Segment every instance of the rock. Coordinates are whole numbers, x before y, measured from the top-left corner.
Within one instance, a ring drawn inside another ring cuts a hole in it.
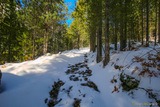
[[[87,96],[85,95],[87,94],[83,94],[83,97]]]
[[[66,83],[62,82],[64,81],[58,80],[58,82],[54,82],[54,85],[52,85],[52,90],[49,92],[50,96],[51,99],[49,100],[47,104],[48,106],[49,107],[53,107],[61,101],[63,99],[57,100],[58,99],[58,95],[61,87],[62,86]]]
[[[68,78],[72,81],[79,81],[79,78],[74,75],[72,75]]]
[[[138,88],[139,82],[139,81],[132,77],[128,75],[121,73],[120,75],[120,79],[122,87],[124,91],[128,91]]]
[[[83,79],[86,81],[89,79],[86,77]]]
[[[44,100],[45,104],[48,102],[48,98],[47,98]]]
[[[81,99],[74,98],[74,100],[73,107],[80,107]]]

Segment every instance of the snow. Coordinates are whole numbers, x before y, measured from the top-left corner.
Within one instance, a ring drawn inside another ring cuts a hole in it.
[[[52,55],[48,54],[42,56],[35,60],[18,63],[9,63],[5,64],[5,67],[0,66],[3,74],[2,80],[3,92],[0,93],[0,107],[47,107],[47,104],[45,104],[44,100],[49,97],[49,92],[52,88],[52,84],[59,79],[66,83],[60,88],[63,89],[63,88],[68,89],[71,85],[73,87],[68,97],[65,91],[60,91],[58,96],[59,100],[61,98],[63,100],[54,107],[72,107],[73,102],[74,98],[78,98],[82,100],[81,103],[81,107],[134,107],[139,105],[143,105],[143,103],[156,102],[152,99],[149,99],[146,94],[144,90],[140,90],[136,91],[134,95],[128,95],[128,93],[123,91],[120,86],[119,92],[112,93],[115,85],[119,87],[119,81],[113,84],[110,82],[113,77],[118,78],[120,71],[114,68],[113,64],[121,65],[125,67],[132,62],[132,59],[137,55],[142,55],[147,52],[151,50],[151,48],[141,48],[137,51],[115,52],[116,53],[111,52],[111,60],[108,65],[104,69],[101,61],[98,65],[95,60],[96,54],[91,52],[89,52],[89,48],[82,48],[84,49],[67,51],[61,53]],[[81,83],[84,83],[86,81],[70,81],[69,76],[71,75],[65,75],[69,65],[73,65],[80,62],[84,62],[84,56],[87,52],[87,59],[89,59],[88,64],[89,68],[92,70],[92,76],[88,77],[89,80],[94,82],[97,86],[100,91],[100,93],[88,87],[81,86]],[[142,80],[139,76],[135,78],[141,79],[140,85],[141,87],[152,88],[156,90],[160,89],[160,85],[157,85],[160,78],[152,78],[151,83],[149,78],[145,77]],[[130,67],[130,68],[125,70],[125,73],[131,75],[131,73],[136,66],[139,66],[137,62]],[[83,97],[84,93],[87,96]]]

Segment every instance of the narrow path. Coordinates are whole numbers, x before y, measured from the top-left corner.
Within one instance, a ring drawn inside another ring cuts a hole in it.
[[[48,106],[49,107],[54,107],[55,105],[59,106],[64,106],[63,102],[64,103],[69,103],[65,101],[69,98],[70,100],[72,100],[72,104],[70,104],[74,107],[79,107],[81,106],[81,102],[85,101],[84,98],[89,95],[90,97],[93,97],[88,94],[90,93],[86,93],[84,90],[85,89],[89,91],[91,93],[94,93],[91,91],[95,91],[100,92],[96,84],[89,79],[92,74],[92,70],[88,67],[88,63],[87,54],[84,54],[84,60],[75,64],[72,65],[70,64],[69,63],[68,68],[65,73],[68,78],[68,80],[65,80],[64,77],[59,80],[58,82],[54,82],[52,90],[49,92],[50,96],[49,101],[47,97],[47,99],[46,102]],[[63,95],[59,95],[60,93],[63,93]],[[91,103],[93,103],[95,102],[91,100]],[[66,96],[65,98],[64,99],[65,94]],[[59,98],[58,99],[58,94],[59,96]],[[63,84],[63,85],[60,84],[64,83]],[[73,95],[74,94],[76,95]],[[58,104],[59,102],[59,105]]]
[[[43,56],[37,59],[32,61],[28,61],[21,63],[6,64],[6,68],[3,68],[2,71],[3,73],[2,82],[5,87],[6,90],[2,93],[0,93],[0,107],[46,107],[46,105],[44,101],[49,95],[49,93],[48,93],[52,88],[53,83],[59,79],[59,78],[63,78],[64,80],[66,80],[65,78],[69,78],[63,76],[66,75],[64,71],[66,71],[68,64],[73,64],[77,62],[78,61],[82,61],[83,55],[84,53],[88,52],[88,49],[83,49],[80,51],[74,50],[62,53],[63,54],[59,54],[48,56]]]

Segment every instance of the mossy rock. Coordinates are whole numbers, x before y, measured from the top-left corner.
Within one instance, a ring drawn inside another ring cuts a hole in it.
[[[80,107],[81,99],[74,98],[74,100],[73,107]]]
[[[139,82],[138,80],[133,77],[130,76],[123,73],[121,73],[120,78],[120,80],[122,84],[121,84],[124,91],[128,91],[138,88]]]
[[[49,102],[47,103],[48,107],[53,107],[57,104],[63,99],[57,100],[58,99],[58,96],[61,86],[63,86],[65,84],[63,81],[59,80],[58,82],[54,82],[54,85],[52,85],[52,90],[49,93],[50,94],[50,97],[51,99],[49,100]],[[47,102],[47,101],[46,102]]]

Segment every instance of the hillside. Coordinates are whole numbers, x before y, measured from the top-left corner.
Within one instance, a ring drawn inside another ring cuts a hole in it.
[[[47,54],[38,58],[35,60],[28,61],[20,63],[6,63],[5,65],[1,65],[0,68],[3,74],[2,83],[3,90],[0,94],[0,107],[45,107],[55,105],[55,107],[79,107],[79,105],[82,107],[133,107],[143,105],[147,106],[152,105],[156,105],[160,104],[160,85],[158,85],[160,80],[160,58],[159,54],[160,50],[159,46],[155,47],[139,47],[138,49],[130,51],[117,51],[111,50],[111,58],[109,63],[104,69],[102,62],[96,64],[96,53],[89,52],[89,48],[84,48],[79,50],[75,50],[67,51],[57,54]]]

